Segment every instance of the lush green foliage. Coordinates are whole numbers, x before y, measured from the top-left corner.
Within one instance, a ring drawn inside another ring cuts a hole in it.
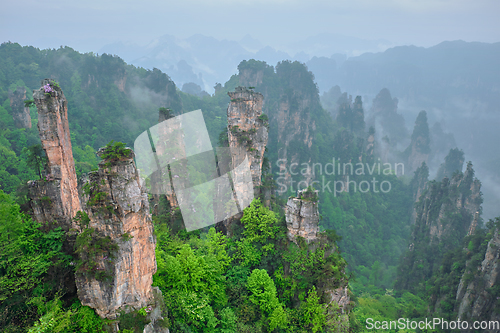
[[[401,317],[421,318],[427,315],[427,305],[435,306],[436,313],[445,318],[453,318],[454,296],[459,278],[473,279],[472,273],[483,256],[491,231],[481,231],[461,243],[457,234],[450,234],[451,247],[420,247],[414,259],[429,257],[438,252],[444,261],[405,271],[407,275],[424,274],[428,281],[414,290],[417,295],[402,291],[392,292],[399,258],[405,250],[410,232],[409,219],[417,180],[408,185],[391,173],[376,174],[378,182],[389,181],[392,189],[386,193],[362,193],[351,187],[348,192],[336,193],[320,189],[318,197],[306,195],[303,199],[319,201],[322,234],[317,242],[308,244],[300,238],[297,244],[287,241],[282,205],[287,196],[296,194],[296,189],[288,189],[282,198],[272,197],[270,210],[257,199],[246,209],[240,222],[235,224],[230,238],[212,228],[186,233],[179,208],[172,208],[163,196],[159,199],[155,218],[157,271],[153,283],[163,291],[171,332],[320,332],[345,329],[339,326],[343,316],[330,300],[324,291],[345,286],[349,278],[358,303],[351,316],[351,329],[362,331],[367,317],[387,321]],[[67,47],[54,50],[40,50],[11,43],[0,45],[0,189],[10,194],[26,211],[26,182],[30,179],[50,180],[43,172],[46,161],[37,132],[37,113],[31,102],[33,89],[38,89],[40,80],[46,77],[56,77],[68,101],[68,114],[77,176],[98,168],[96,150],[107,143],[102,158],[109,164],[130,156],[130,149],[136,136],[158,122],[158,108],[165,118],[197,109],[202,109],[213,146],[227,145],[226,108],[230,98],[225,94],[258,72],[263,81],[252,88],[265,94],[264,114],[259,118],[269,129],[269,142],[264,160],[263,191],[276,188],[272,173],[278,174],[280,153],[285,147],[290,161],[339,165],[352,161],[375,163],[378,157],[366,152],[366,133],[364,129],[362,102],[358,97],[336,121],[321,107],[313,75],[299,62],[282,61],[274,67],[255,60],[243,61],[239,66],[240,75],[234,75],[224,86],[218,85],[213,96],[198,97],[178,91],[167,75],[156,69],[148,70],[126,65],[118,56],[81,54]],[[76,260],[62,251],[66,235],[60,228],[48,231],[22,214],[9,196],[0,191],[0,327],[8,332],[101,332],[105,324],[90,308],[81,306],[65,288],[63,281],[75,271],[104,280],[108,278],[117,244],[88,226],[88,217],[81,213],[77,216],[83,230],[76,240]],[[391,133],[390,146],[394,147],[406,134],[401,117],[393,112],[395,102],[385,88],[376,98],[373,105],[387,110],[384,123]],[[15,128],[8,95],[19,87],[27,89],[26,106],[31,108],[32,129]],[[101,184],[89,182],[82,191],[89,196],[88,207],[102,213],[114,213],[108,197],[100,189]],[[123,332],[140,331],[147,321],[142,308],[121,317]],[[422,113],[417,121],[414,136],[429,137],[426,115]],[[286,146],[279,136],[279,129],[288,136],[297,127],[296,120],[313,125],[306,131],[294,132]],[[458,149],[448,161],[446,172],[455,170],[462,157]],[[288,105],[289,122],[280,123],[277,113],[282,103]],[[448,194],[439,193],[438,183],[432,183],[429,191],[436,191],[436,204],[449,199]],[[192,164],[189,169],[197,183],[207,182],[206,175],[195,171],[198,165]],[[444,217],[450,224],[463,222],[457,214]],[[371,176],[352,175],[351,180],[371,182]],[[469,188],[464,184],[452,195],[467,195]],[[326,177],[324,182],[342,180],[342,174]],[[199,195],[197,203],[206,204],[211,198]],[[240,142],[249,141],[247,133],[240,132]],[[425,139],[420,151],[428,152],[429,144]],[[345,93],[336,100],[346,104],[348,99]],[[130,241],[130,235],[122,234],[122,241]],[[301,180],[304,176],[299,173],[292,180]],[[315,179],[323,180],[324,174],[316,174]],[[355,272],[356,283],[348,273]],[[491,294],[500,294],[497,287]]]
[[[122,159],[127,158],[132,154],[132,150],[125,147],[125,143],[119,142],[115,142],[112,139],[104,148],[101,155],[101,158],[106,161],[105,166],[109,166],[118,161]]]
[[[337,237],[333,234],[324,236],[329,240],[318,245],[317,250],[310,250],[305,244],[301,248],[286,241],[285,227],[275,213],[262,205],[257,198],[245,209],[240,225],[235,227],[233,237],[229,238],[211,228],[204,234],[193,233],[185,235],[172,233],[167,226],[170,222],[165,216],[156,218],[158,272],[154,277],[154,283],[162,290],[169,313],[172,332],[246,332],[250,330],[264,332],[300,332],[305,329],[315,331],[336,325],[336,321],[327,315],[324,294],[325,288],[336,288],[347,280],[344,271],[346,263],[340,256],[334,244]],[[322,286],[320,291],[314,286]]]
[[[90,333],[100,332],[104,322],[89,307],[83,307],[77,302],[66,308],[56,293],[66,293],[64,281],[67,275],[73,275],[71,267],[72,257],[62,251],[65,233],[59,228],[46,232],[42,231],[42,226],[20,213],[19,206],[13,203],[9,196],[0,191],[0,326],[4,332],[26,332],[26,328],[32,326],[27,332],[86,332]]]

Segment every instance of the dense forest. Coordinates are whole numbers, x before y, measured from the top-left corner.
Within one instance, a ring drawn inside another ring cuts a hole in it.
[[[255,60],[242,61],[236,73],[224,85],[218,84],[213,95],[183,93],[166,74],[157,69],[149,70],[128,65],[117,56],[79,53],[68,47],[44,50],[9,42],[0,45],[0,266],[0,329],[4,332],[112,332],[113,320],[100,317],[92,308],[83,305],[67,280],[84,265],[80,248],[68,249],[69,231],[35,222],[28,185],[31,180],[50,181],[45,171],[47,160],[38,132],[38,115],[32,91],[40,89],[40,80],[47,78],[66,95],[73,156],[79,184],[85,182],[102,160],[95,154],[101,148],[132,147],[137,136],[158,123],[158,109],[169,110],[171,117],[201,108],[213,147],[228,145],[227,108],[231,100],[227,93],[242,85],[262,94],[269,137],[263,163],[261,194],[245,210],[231,233],[225,233],[218,225],[186,233],[179,208],[172,207],[166,198],[149,196],[155,235],[157,269],[152,283],[162,291],[164,312],[163,325],[173,332],[367,332],[367,319],[378,321],[439,317],[453,320],[465,313],[460,304],[467,296],[456,297],[458,287],[487,292],[489,304],[480,319],[497,318],[499,287],[481,287],[477,271],[498,235],[499,220],[482,223],[480,184],[469,161],[463,170],[463,153],[439,128],[429,128],[425,111],[419,114],[412,133],[407,132],[392,95],[382,86],[372,105],[371,118],[366,119],[362,99],[334,89],[320,97],[313,75],[302,62],[281,61],[275,66]],[[288,241],[285,201],[311,184],[318,192],[320,238],[312,243]],[[120,332],[142,332],[148,323],[148,307],[120,314]],[[429,180],[428,159],[439,151],[449,154],[440,166],[437,179]],[[347,288],[349,304],[341,310],[329,297],[328,291]],[[113,250],[103,239],[94,238],[100,249]],[[94,232],[90,227],[76,237],[76,243]],[[431,141],[442,138],[439,145]],[[78,222],[84,225],[84,214]]]

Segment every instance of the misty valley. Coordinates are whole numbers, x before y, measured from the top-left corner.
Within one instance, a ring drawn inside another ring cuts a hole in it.
[[[281,59],[274,64],[248,57],[237,60],[218,58],[216,70],[205,71],[223,83],[210,84],[188,66],[155,68],[152,58],[139,58],[140,67],[108,53],[81,53],[67,46],[56,49],[41,49],[10,42],[0,44],[0,332],[228,333],[239,332],[500,332],[500,149],[498,141],[500,74],[500,43],[489,44],[454,41],[427,48],[400,46],[352,57],[314,57],[304,62]]]

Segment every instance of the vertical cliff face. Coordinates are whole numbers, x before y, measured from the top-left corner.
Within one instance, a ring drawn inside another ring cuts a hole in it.
[[[100,316],[110,318],[115,318],[119,309],[124,309],[126,305],[136,309],[149,305],[153,298],[152,289],[152,276],[156,271],[155,248],[155,241],[146,190],[141,187],[139,176],[133,160],[133,151],[128,150],[129,155],[112,161],[105,159],[100,163],[98,171],[89,174],[88,182],[84,186],[84,201],[90,220],[88,227],[95,230],[95,238],[109,239],[110,244],[116,244],[115,250],[97,257],[93,265],[83,265],[76,277],[79,297],[83,305],[87,305],[95,309]],[[91,252],[87,249],[82,251],[81,258]],[[105,150],[100,149],[101,156]]]
[[[24,100],[26,100],[26,88],[18,86],[14,92],[9,92],[9,96],[10,104],[12,111],[12,116],[14,120],[15,126],[18,128],[28,128],[28,129],[32,127],[31,120],[30,112],[29,108],[24,106]]]
[[[481,184],[474,176],[474,171],[470,162],[469,162],[465,173],[456,173],[451,179],[445,178],[440,182],[434,181],[427,184],[427,188],[423,192],[415,206],[416,216],[414,229],[410,238],[409,248],[403,259],[396,286],[403,289],[414,290],[422,287],[421,283],[426,279],[430,278],[439,267],[444,253],[455,248],[469,232],[477,226],[482,202],[480,188]],[[421,182],[427,174],[425,168],[418,171],[414,180],[416,194],[421,188]]]
[[[56,221],[56,224],[66,230],[76,227],[72,219],[81,208],[77,187],[77,180],[75,170],[68,122],[67,101],[61,89],[53,81],[46,79],[42,81],[42,87],[38,90],[34,91],[33,95],[38,111],[38,127],[42,145],[47,157],[47,162],[44,179],[30,183],[30,190],[31,204],[35,219],[40,223]]]
[[[457,291],[455,311],[458,313],[458,319],[471,322],[475,320],[479,320],[500,321],[500,315],[499,313],[500,305],[498,301],[499,297],[498,286],[500,282],[500,237],[499,230],[496,229],[492,238],[489,242],[487,248],[484,258],[479,268],[474,270],[474,274],[471,278],[467,278],[466,273],[461,279]],[[483,330],[486,332],[497,332],[497,330]]]
[[[375,145],[375,131],[373,127],[370,127],[367,139],[365,150],[367,158],[367,159],[372,160],[374,156],[374,152],[376,148]]]
[[[304,238],[307,243],[317,239],[317,235],[319,231],[319,221],[318,198],[318,191],[312,191],[302,190],[298,192],[297,197],[290,197],[285,208],[285,215],[288,232],[287,234],[290,241],[296,242],[296,237],[299,236]]]
[[[255,196],[259,195],[260,192],[263,158],[268,139],[267,118],[262,114],[263,100],[263,95],[247,89],[243,87],[237,87],[235,91],[227,93],[232,98],[227,110],[229,147],[231,148],[233,165],[237,166],[239,161],[243,161],[244,157],[242,154],[246,153],[250,167]]]
[[[157,148],[155,147],[159,158],[168,154],[172,154],[171,149],[175,146],[177,150],[176,154],[178,161],[186,156],[186,150],[180,129],[180,122],[172,122],[167,126],[159,126],[158,131],[159,138],[168,138],[167,143],[163,140],[159,140]],[[162,170],[156,171],[156,173],[153,177],[152,185],[154,194],[165,195],[172,209],[178,206],[178,202],[170,180],[169,168],[163,168]],[[159,118],[158,123],[161,123],[176,116],[174,115],[172,110],[167,108],[159,108]]]

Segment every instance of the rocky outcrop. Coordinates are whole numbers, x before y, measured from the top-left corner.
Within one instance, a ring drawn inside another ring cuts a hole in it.
[[[127,77],[126,73],[124,73],[123,76],[115,78],[114,83],[118,88],[121,92],[125,93],[125,89],[126,85]]]
[[[288,231],[287,235],[289,240],[295,242],[297,241],[296,237],[298,236],[304,238],[308,242],[316,240],[319,229],[318,191],[308,191],[307,189],[299,191],[297,197],[290,197],[285,208],[285,214],[287,227]]]
[[[156,271],[155,248],[155,240],[147,193],[141,185],[140,178],[133,159],[134,155],[131,149],[126,149],[121,158],[105,159],[106,149],[101,149],[97,154],[104,158],[99,165],[99,170],[89,174],[88,180],[84,187],[84,201],[90,221],[88,227],[94,229],[96,237],[109,240],[110,244],[115,244],[115,251],[98,256],[92,270],[88,271],[90,267],[83,266],[84,270],[77,272],[76,281],[78,292],[78,296],[82,304],[94,308],[100,316],[112,319],[116,318],[120,311],[127,312],[149,306],[155,309],[155,293],[161,295],[159,291],[152,288],[152,276]],[[156,318],[150,318],[152,326],[161,316],[160,312]]]
[[[447,251],[454,250],[461,241],[471,230],[476,228],[481,210],[482,199],[480,190],[481,184],[479,180],[474,177],[474,171],[470,162],[469,162],[465,173],[456,173],[451,179],[445,178],[440,182],[435,181],[429,182],[415,206],[416,215],[415,226],[411,234],[409,248],[403,258],[396,287],[413,291],[417,288],[421,287],[424,280],[430,278],[439,267],[443,256]],[[421,182],[427,174],[426,169],[421,168],[414,179],[414,188],[421,189]]]
[[[411,143],[405,152],[407,156],[407,167],[406,165],[407,172],[412,172],[416,170],[420,166],[424,163],[428,164],[429,157],[430,153],[430,142],[429,129],[427,121],[427,116],[425,111],[421,111],[417,117],[411,139]]]
[[[32,127],[31,120],[30,112],[29,108],[25,106],[24,102],[26,99],[26,88],[24,87],[18,86],[14,92],[9,92],[9,99],[15,126],[18,128],[26,128],[28,129]]]
[[[246,154],[250,168],[254,190],[255,198],[260,194],[263,158],[268,139],[267,118],[262,112],[263,102],[263,95],[243,87],[237,87],[234,92],[228,92],[231,100],[227,110],[228,126],[228,134],[229,146],[231,150],[233,166],[239,165],[244,159],[244,154]]]
[[[67,232],[72,242],[64,249],[73,255],[73,242],[79,260],[75,277],[78,296],[82,304],[93,307],[100,316],[113,319],[117,318],[120,311],[128,312],[148,306],[150,324],[145,327],[144,332],[168,332],[167,328],[162,328],[161,291],[151,287],[152,275],[156,272],[155,241],[147,194],[141,186],[139,175],[134,163],[132,150],[127,149],[117,150],[109,157],[102,154],[110,151],[100,149],[100,154],[103,159],[99,166],[99,170],[89,174],[79,194],[73,159],[68,123],[67,102],[62,91],[56,83],[47,79],[42,81],[42,87],[33,94],[38,111],[38,127],[43,148],[47,156],[47,163],[42,180],[29,182],[30,195],[34,218],[39,222],[50,227],[61,227]],[[117,323],[113,329],[116,333],[119,327]]]
[[[500,281],[500,237],[499,230],[496,229],[492,238],[489,242],[483,261],[471,280],[464,275],[460,281],[457,292],[457,297],[456,310],[458,315],[457,319],[471,321],[475,320],[484,320],[499,321],[500,319],[498,300],[498,292],[493,291]],[[496,332],[499,330],[485,330],[485,332]]]
[[[42,87],[33,93],[34,100],[38,110],[38,126],[42,147],[47,157],[47,163],[44,173],[44,179],[30,182],[29,186],[30,190],[31,205],[34,217],[39,223],[56,222],[52,225],[60,226],[66,231],[76,227],[72,219],[81,208],[77,187],[77,179],[75,171],[68,121],[67,101],[62,91],[57,84],[46,78],[42,83]]]

